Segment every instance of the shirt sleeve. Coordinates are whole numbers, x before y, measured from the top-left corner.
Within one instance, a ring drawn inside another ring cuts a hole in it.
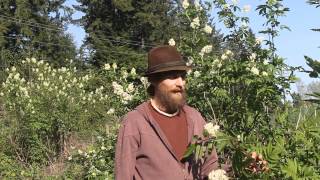
[[[115,158],[115,179],[118,180],[132,180],[134,177],[136,158],[136,154],[138,150],[139,146],[139,133],[134,123],[131,123],[127,121],[129,119],[125,119],[127,120],[124,120],[120,128],[118,135],[116,147]]]

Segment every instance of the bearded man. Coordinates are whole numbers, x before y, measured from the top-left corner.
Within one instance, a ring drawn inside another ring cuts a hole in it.
[[[115,172],[116,180],[164,180],[205,179],[211,171],[218,168],[218,158],[215,150],[200,164],[191,159],[183,159],[183,156],[194,135],[201,135],[205,124],[205,121],[199,112],[186,104],[186,73],[190,68],[186,64],[181,55],[174,46],[159,46],[150,50],[148,54],[148,69],[145,73],[150,85],[147,91],[150,96],[149,100],[136,107],[133,111],[129,112],[123,119],[119,133],[116,148],[116,155]]]

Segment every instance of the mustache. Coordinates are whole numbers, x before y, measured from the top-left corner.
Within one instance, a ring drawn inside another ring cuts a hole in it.
[[[173,92],[178,93],[176,92],[184,93],[186,91],[185,88],[176,88],[170,91]]]

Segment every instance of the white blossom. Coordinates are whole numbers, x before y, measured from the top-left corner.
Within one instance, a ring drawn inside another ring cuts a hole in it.
[[[233,52],[229,50],[226,50],[225,54],[228,56],[232,56],[233,54]]]
[[[264,60],[263,63],[264,65],[268,65],[269,64],[267,60]]]
[[[221,59],[224,60],[226,60],[228,57],[225,53],[221,55]]]
[[[175,42],[173,38],[171,38],[168,42],[169,45],[171,46],[175,46]]]
[[[207,45],[202,48],[200,53],[205,54],[212,52],[212,45]]]
[[[210,180],[228,180],[229,178],[227,176],[225,171],[221,169],[216,169],[218,170],[214,170],[209,173],[208,178]]]
[[[135,90],[134,87],[133,83],[130,83],[127,88],[127,92],[130,93],[131,93]]]
[[[250,70],[253,74],[258,75],[259,75],[259,71],[256,67],[252,67]]]
[[[131,70],[130,74],[132,75],[136,75],[136,69],[133,67]]]
[[[194,29],[200,26],[200,22],[199,17],[195,17],[197,18],[194,18],[190,25],[193,29]]]
[[[202,10],[203,9],[199,1],[200,0],[195,0],[194,3],[195,6],[197,10]]]
[[[262,73],[263,76],[268,76],[268,73],[264,71]]]
[[[105,150],[107,148],[105,146],[101,146],[101,150]]]
[[[207,123],[204,127],[204,128],[208,133],[210,136],[215,137],[216,137],[218,132],[220,128],[220,126],[218,125],[213,125],[213,123],[209,122],[211,123]]]
[[[111,67],[109,63],[105,64],[104,65],[104,70],[110,70]]]
[[[110,108],[107,112],[107,114],[113,114],[115,112],[114,108]]]
[[[251,61],[255,61],[257,56],[257,54],[256,53],[252,53],[249,57],[249,58]]]
[[[2,92],[0,92],[0,96],[4,96],[4,93]]]
[[[36,63],[36,59],[33,57],[32,56],[31,61],[32,63]]]
[[[113,63],[112,66],[113,69],[117,69],[117,64],[115,63]]]
[[[259,45],[263,42],[264,38],[262,37],[257,37],[255,40],[256,45]]]
[[[250,12],[251,8],[251,6],[249,5],[244,5],[243,10],[244,13],[246,13]]]
[[[205,33],[210,34],[212,33],[212,29],[209,25],[205,25],[204,30]]]
[[[183,8],[186,9],[188,8],[190,4],[189,4],[188,0],[183,0],[182,5]]]
[[[12,66],[11,69],[12,72],[15,72],[16,70],[15,66]]]
[[[69,156],[68,159],[70,162],[72,160],[72,156]]]
[[[200,76],[200,72],[199,71],[195,71],[194,73],[194,77],[196,77],[196,78]]]

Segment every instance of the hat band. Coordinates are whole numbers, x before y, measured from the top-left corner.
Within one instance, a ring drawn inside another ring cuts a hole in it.
[[[157,70],[169,67],[180,66],[186,66],[186,63],[183,61],[179,60],[179,61],[168,62],[156,65],[152,67],[148,68],[147,72],[146,72],[147,74]]]

